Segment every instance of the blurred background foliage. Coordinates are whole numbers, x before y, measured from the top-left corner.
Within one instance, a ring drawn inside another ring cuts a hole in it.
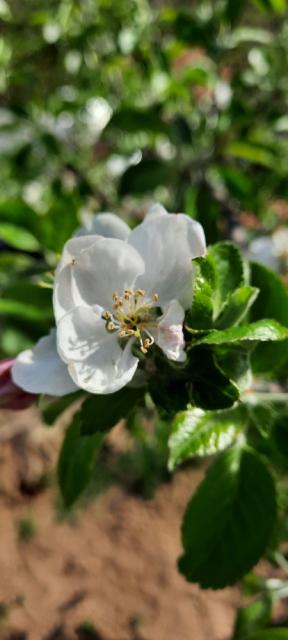
[[[285,232],[288,222],[288,17],[286,0],[210,0],[182,2],[149,2],[144,0],[0,0],[0,240],[1,244],[0,263],[0,356],[14,355],[48,330],[52,320],[50,272],[54,269],[63,244],[81,222],[97,211],[113,210],[134,225],[156,198],[172,211],[183,211],[203,222],[209,244],[221,238],[232,238],[247,248],[256,239],[255,251],[270,253],[273,266],[285,276],[288,251]]]

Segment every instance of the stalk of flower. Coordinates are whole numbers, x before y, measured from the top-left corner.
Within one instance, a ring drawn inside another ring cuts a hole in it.
[[[63,395],[79,387],[90,393],[112,393],[128,384],[132,379],[140,363],[136,347],[145,358],[157,345],[168,359],[177,362],[185,362],[186,357],[183,327],[185,312],[191,306],[193,293],[192,279],[193,275],[192,259],[204,255],[206,249],[204,233],[201,225],[184,214],[169,214],[157,204],[140,225],[132,231],[112,213],[96,215],[95,221],[88,233],[83,230],[66,243],[55,277],[54,292],[54,308],[56,329],[31,351],[20,354],[13,368],[14,380],[25,389],[50,394]]]

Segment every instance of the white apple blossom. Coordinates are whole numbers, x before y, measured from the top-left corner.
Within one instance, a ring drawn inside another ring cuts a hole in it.
[[[83,230],[66,243],[55,277],[54,296],[54,310],[56,323],[57,347],[45,354],[38,344],[34,350],[20,354],[12,372],[15,383],[28,391],[47,393],[61,395],[78,387],[88,392],[98,394],[113,393],[128,384],[132,379],[139,363],[138,354],[146,355],[155,342],[168,358],[182,363],[186,358],[183,331],[184,316],[192,301],[192,259],[204,255],[206,247],[204,233],[201,225],[183,214],[169,214],[159,205],[155,205],[142,223],[132,231],[115,214],[103,213],[96,216],[89,229]],[[57,376],[49,375],[54,367],[64,371],[62,388]],[[50,365],[46,365],[46,356],[50,358]],[[53,336],[44,340],[52,342]]]

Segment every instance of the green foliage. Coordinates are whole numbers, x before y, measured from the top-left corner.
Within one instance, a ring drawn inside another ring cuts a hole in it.
[[[287,640],[288,636],[288,632],[287,628],[280,628],[276,629],[269,629],[258,631],[250,635],[246,636],[245,640]]]
[[[143,389],[137,389],[126,387],[117,392],[112,395],[94,395],[85,400],[82,406],[80,415],[81,425],[81,435],[88,436],[97,433],[104,433],[112,428],[122,419],[128,415],[138,401],[143,399]]]
[[[250,451],[235,448],[222,454],[209,469],[206,476],[189,503],[185,514],[182,529],[182,539],[184,553],[179,562],[180,570],[190,582],[199,582],[203,588],[222,588],[240,579],[260,558],[269,542],[276,523],[276,500],[274,482],[268,470],[260,459]]]
[[[210,456],[232,445],[236,440],[240,433],[244,431],[247,423],[247,415],[244,407],[238,406],[224,411],[206,412],[197,408],[184,411],[176,415],[172,425],[172,431],[169,440],[169,447],[170,451],[169,462],[170,471],[174,469],[176,465],[187,459],[197,456]]]
[[[272,596],[269,592],[265,592],[263,597],[258,599],[239,609],[235,625],[235,628],[232,640],[244,640],[253,632],[263,629],[269,624],[271,617],[273,600]]]
[[[244,342],[270,342],[287,340],[288,336],[288,329],[277,322],[273,320],[260,320],[260,321],[247,325],[243,325],[239,327],[232,327],[222,331],[212,331],[207,335],[196,340],[194,344],[220,345],[227,344],[238,344]]]
[[[78,412],[74,417],[73,421],[66,433],[60,454],[58,465],[58,480],[63,502],[65,508],[70,508],[88,486],[91,481],[96,455],[102,444],[104,433],[98,432],[91,436],[82,435],[81,430],[81,420],[80,415]]]
[[[84,395],[84,392],[80,391],[55,399],[51,399],[47,400],[46,398],[40,400],[40,408],[42,413],[42,417],[45,423],[50,426],[54,424],[60,415],[69,407],[73,404]]]
[[[257,320],[264,317],[274,319],[281,323],[283,326],[288,327],[288,292],[278,275],[274,273],[262,265],[255,263],[251,265],[251,279],[254,285],[259,288],[260,292],[255,304],[251,310],[251,320]],[[271,344],[258,346],[252,357],[253,369],[257,375],[273,376],[285,376],[287,371],[288,359],[288,340],[284,344],[278,345]]]

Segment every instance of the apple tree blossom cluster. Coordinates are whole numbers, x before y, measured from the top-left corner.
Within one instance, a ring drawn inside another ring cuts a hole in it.
[[[169,360],[181,363],[186,359],[183,325],[185,312],[191,305],[193,293],[192,281],[193,271],[193,259],[204,255],[206,250],[204,233],[201,225],[184,214],[169,214],[161,205],[154,205],[142,223],[131,231],[127,224],[112,213],[101,213],[95,216],[89,227],[80,229],[66,244],[56,271],[53,297],[55,324],[49,335],[42,338],[32,350],[27,350],[19,355],[12,367],[12,377],[16,386],[31,394],[48,394],[54,396],[61,396],[80,389],[93,394],[111,394],[132,382],[140,363],[145,368],[145,359],[151,355],[155,347],[159,348]]]

